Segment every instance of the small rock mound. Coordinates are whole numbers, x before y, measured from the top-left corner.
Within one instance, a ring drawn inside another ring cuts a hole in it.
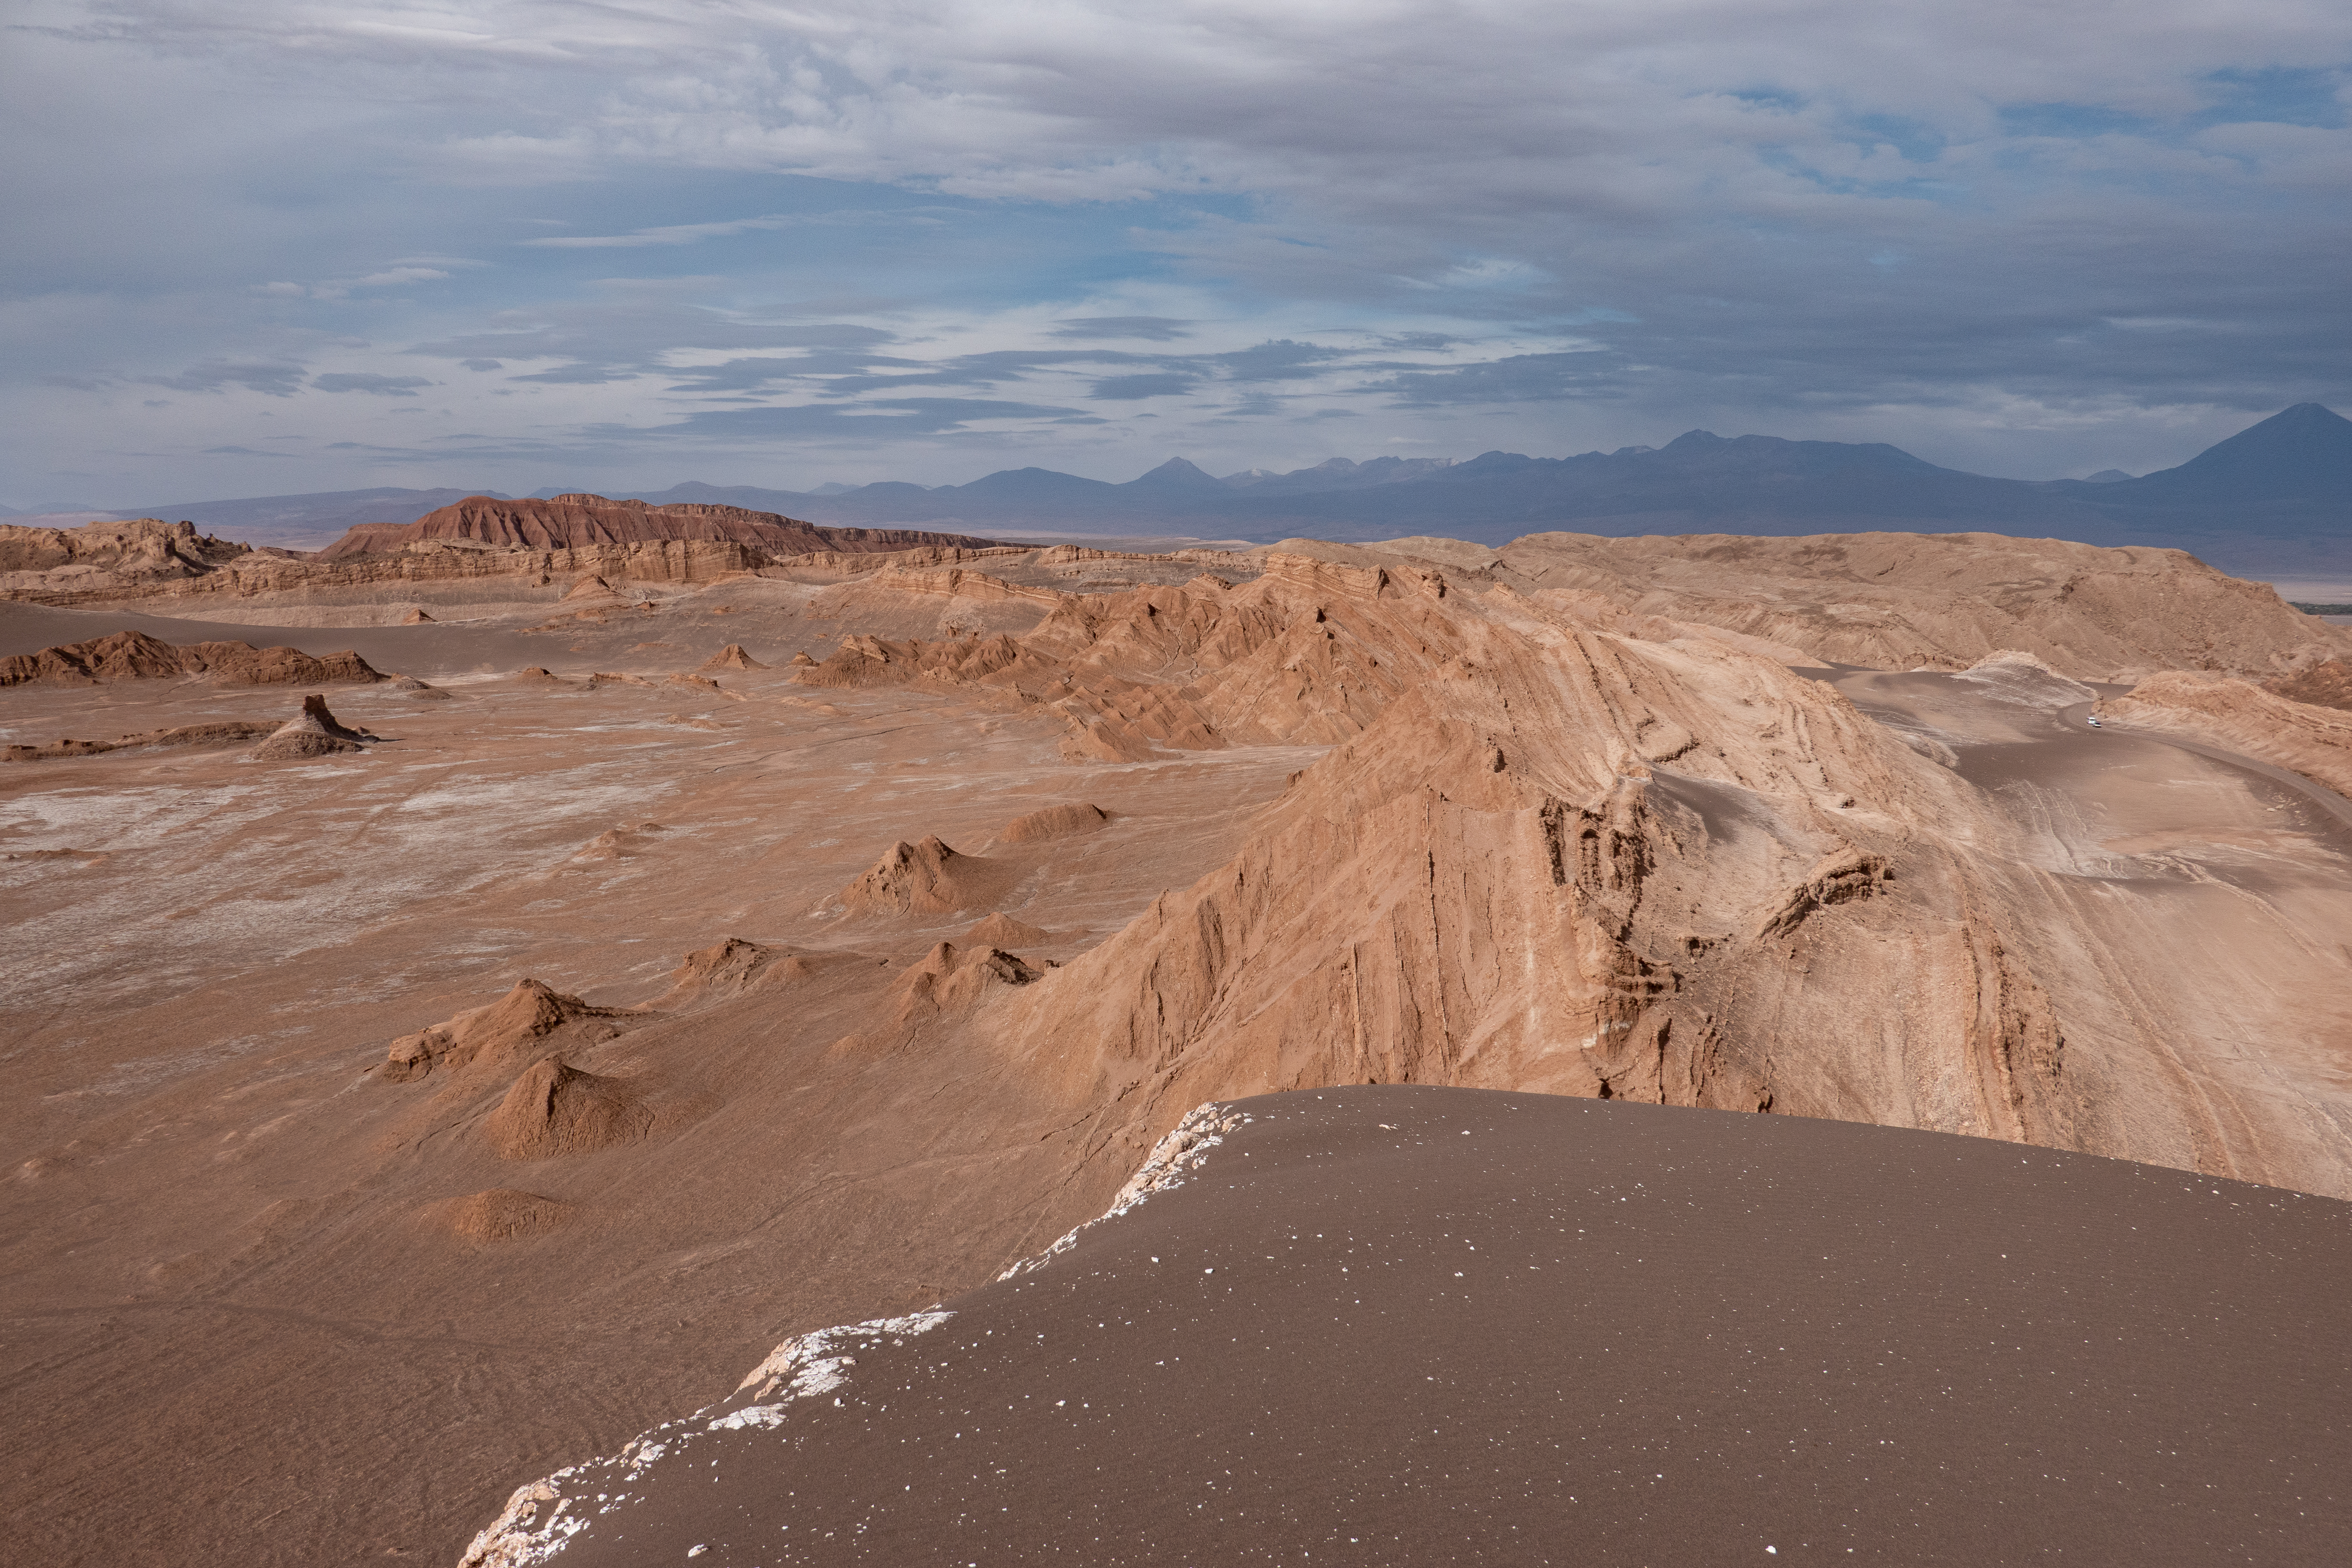
[[[545,682],[556,682],[558,679],[543,667],[533,666],[526,668],[518,673],[517,679],[527,680]]]
[[[315,694],[305,697],[302,715],[282,726],[248,754],[255,761],[300,760],[342,752],[364,752],[362,742],[375,737],[342,725],[329,710],[323,696]]]
[[[386,1082],[407,1082],[436,1071],[462,1068],[478,1060],[496,1059],[538,1047],[562,1033],[592,1042],[611,1038],[620,1028],[609,1021],[620,1016],[616,1010],[592,1006],[577,997],[556,992],[535,979],[525,978],[496,1003],[459,1014],[450,1020],[392,1042],[380,1074]]]
[[[582,579],[563,596],[564,602],[614,598],[621,597],[601,576],[592,575]]]
[[[1108,814],[1089,804],[1074,804],[1051,807],[1017,817],[999,831],[995,841],[1002,843],[1022,843],[1066,837],[1097,830],[1109,820]]]
[[[967,942],[994,947],[1013,947],[1042,945],[1055,941],[1053,933],[1000,912],[993,912],[971,926],[965,933]]]
[[[641,1139],[652,1128],[653,1113],[637,1101],[623,1080],[588,1073],[551,1056],[537,1060],[518,1078],[485,1124],[485,1134],[497,1155],[509,1160],[535,1160],[591,1152]]]
[[[730,936],[716,945],[688,953],[669,976],[672,988],[650,1005],[657,1009],[668,1009],[739,994],[778,982],[804,977],[814,970],[808,961],[789,948],[772,947]]]
[[[1046,973],[1010,952],[977,943],[961,947],[944,942],[936,944],[925,958],[900,976],[890,988],[891,1009],[886,1020],[835,1042],[836,1054],[868,1055],[905,1048],[924,1036],[928,1026],[943,1021],[951,1023],[992,993],[1034,983]]]
[[[493,1188],[467,1195],[444,1205],[442,1219],[448,1229],[467,1239],[483,1243],[518,1239],[551,1231],[569,1220],[571,1205],[532,1194],[507,1188]]]
[[[990,903],[1012,879],[1007,868],[982,858],[961,855],[933,835],[917,843],[899,842],[839,893],[840,903],[852,911],[874,913],[947,913]]]
[[[730,643],[698,668],[706,671],[731,669],[743,670],[758,670],[772,668],[752,658],[740,644]]]
[[[435,624],[436,618],[430,616],[422,606],[412,609],[402,624],[406,625]]]

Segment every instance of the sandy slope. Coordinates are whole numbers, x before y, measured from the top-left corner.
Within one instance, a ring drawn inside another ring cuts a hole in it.
[[[424,680],[337,689],[334,712],[383,740],[358,754],[274,764],[198,746],[0,764],[16,1212],[5,1255],[14,1395],[42,1416],[8,1438],[12,1527],[45,1562],[320,1563],[455,1552],[513,1484],[714,1397],[782,1334],[928,1305],[1098,1213],[1161,1134],[1200,1100],[1338,1082],[1410,1080],[1755,1110],[1984,1134],[2339,1194],[2352,1192],[2344,1026],[2352,862],[2336,819],[2266,775],[2068,717],[2099,693],[1994,650],[2062,644],[2091,676],[2206,643],[2229,668],[2308,668],[2307,626],[2224,615],[2239,590],[2168,558],[2016,563],[1973,545],[1979,599],[2010,576],[2055,586],[1903,632],[1948,638],[1925,674],[1788,668],[1843,648],[1836,605],[1748,618],[1685,586],[1682,615],[1568,584],[1457,545],[1136,558],[1069,549],[955,559],[808,560],[776,574],[560,582],[508,612],[481,597],[515,563],[396,584],[433,599],[433,622],[268,637]],[[196,676],[10,688],[10,742],[287,720],[294,699]],[[7,653],[167,620],[12,605]],[[2207,630],[2077,608],[2147,583],[2207,618]],[[314,584],[207,600],[256,616],[317,608]],[[1931,552],[1885,564],[1887,581],[1925,584],[1951,563]],[[1772,569],[1855,576],[1846,544]],[[1721,593],[1755,563],[1697,553]],[[729,644],[760,668],[705,668]]]
[[[2032,1557],[2144,1564],[2329,1561],[2347,1539],[2352,1263],[2347,1205],[2141,1166],[1881,1129],[1461,1090],[1384,1087],[1284,1095],[1217,1105],[1175,1182],[1032,1268],[916,1315],[783,1345],[733,1395],[524,1491],[467,1563],[602,1564],[929,1563],[2015,1562]]]

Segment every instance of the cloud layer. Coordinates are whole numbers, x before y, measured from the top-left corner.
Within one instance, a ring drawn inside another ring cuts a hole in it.
[[[2352,402],[2352,306],[2339,282],[2352,185],[2352,12],[2324,3],[1937,6],[1706,0],[1637,4],[375,4],[34,0],[7,35],[14,260],[0,309],[12,441],[0,500],[119,503],[284,486],[288,456],[331,485],[951,480],[1021,461],[1124,479],[1180,450],[1213,468],[1507,448],[1550,453],[1661,440],[1688,426],[1895,442],[1952,465],[2027,476],[2160,466],[2290,401]]]

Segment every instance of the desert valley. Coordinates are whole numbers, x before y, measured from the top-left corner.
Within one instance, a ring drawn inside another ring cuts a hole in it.
[[[1171,1431],[1110,1513],[1136,1526],[1088,1548],[1108,1458],[1233,1386],[1274,1387],[1287,1426],[1364,1457],[1391,1442],[1377,1415],[1410,1394],[1318,1404],[1372,1358],[1400,1376],[1472,1308],[1447,1299],[1449,1267],[1317,1350],[1321,1321],[1268,1268],[1349,1223],[1420,1268],[1527,1199],[1595,1216],[1625,1195],[1689,1194],[1664,1215],[1619,1220],[1664,1266],[1528,1296],[1582,1220],[1503,1228],[1510,1322],[1654,1394],[1715,1333],[1675,1323],[1733,1265],[1767,1282],[1815,1246],[1842,1260],[1904,1234],[1930,1307],[1903,1338],[1979,1372],[2032,1342],[2034,1378],[1981,1392],[1938,1441],[2013,1455],[2002,1421],[2073,1419],[2171,1387],[2182,1432],[2234,1434],[2171,1479],[2171,1512],[2134,1495],[2146,1561],[2309,1560],[2339,1532],[2352,1268],[2352,632],[2179,552],[1991,534],[1602,538],[1535,533],[1499,548],[1431,537],[1161,553],[825,528],[713,505],[476,499],[331,550],[251,550],[163,521],[0,530],[8,931],[10,1516],[27,1560],[58,1563],[960,1561],[974,1520],[1045,1509],[995,1560],[1538,1561],[1496,1510],[1367,1476],[1351,1542],[1304,1472]],[[1624,1489],[1622,1443],[1587,1480],[1580,1562],[1710,1552],[1758,1529],[1758,1495],[1861,1483],[1796,1448],[1707,1462],[1721,1471],[1659,1516]],[[988,1340],[1180,1312],[1196,1374],[1156,1389],[1131,1349],[1083,1395],[986,1357]],[[906,1458],[983,1397],[1126,1410],[1127,1434],[998,1433],[997,1476],[1032,1462],[1055,1477],[965,1496]],[[1265,1264],[1222,1268],[1287,1380],[1199,1327],[1196,1307],[1124,1296],[1098,1313],[1119,1261],[1140,1267],[1265,1231]],[[2000,1549],[1929,1455],[1895,1488],[1925,1512],[1804,1527],[1867,1559],[1932,1516],[1954,1553]],[[1430,1425],[1440,1472],[1521,1428],[1518,1359],[1486,1366],[1488,1392]],[[2113,1541],[2105,1502],[2016,1502],[2055,1542]],[[2087,1352],[2052,1324],[2054,1292],[2141,1325]],[[964,1378],[891,1427],[865,1401],[879,1377]],[[2232,1370],[2208,1396],[2146,1347],[2183,1334]],[[1991,1350],[1950,1303],[1987,1289],[2017,1350]],[[1802,1382],[1749,1392],[1856,1442]],[[736,1479],[716,1494],[663,1479],[718,1455]],[[2168,1464],[2119,1459],[2114,1484],[2149,1498]]]

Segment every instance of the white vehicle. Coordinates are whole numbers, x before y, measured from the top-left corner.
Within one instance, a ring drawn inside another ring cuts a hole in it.
[[[2094,715],[2086,717],[2086,722],[2089,727],[2095,728],[2102,728],[2101,721]]]

